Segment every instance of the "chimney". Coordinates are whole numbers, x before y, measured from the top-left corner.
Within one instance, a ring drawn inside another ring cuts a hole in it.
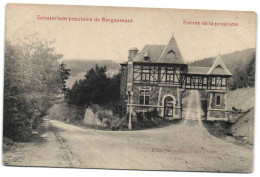
[[[138,52],[138,50],[135,46],[133,49],[132,47],[129,51],[128,61],[131,62],[133,62],[134,57],[135,57]]]

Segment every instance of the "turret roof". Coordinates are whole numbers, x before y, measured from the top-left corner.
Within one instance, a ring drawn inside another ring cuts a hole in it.
[[[155,63],[159,63],[178,64],[184,64],[183,58],[181,53],[179,49],[176,41],[174,37],[172,36],[168,44],[166,45],[145,45],[143,49],[136,55],[133,61],[136,62],[145,62],[144,56],[145,57],[147,57],[149,54],[150,60],[146,62]]]
[[[183,58],[181,53],[179,49],[176,41],[174,37],[172,36],[169,42],[165,48],[157,62],[160,63],[169,63],[180,64],[184,64]]]

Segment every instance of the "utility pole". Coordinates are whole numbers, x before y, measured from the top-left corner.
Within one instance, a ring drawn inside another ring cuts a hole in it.
[[[128,99],[129,107],[129,118],[128,129],[131,130],[132,130],[132,114],[131,116],[132,112],[132,107],[131,103],[132,105],[131,96],[131,91],[128,91],[128,95],[129,101]]]

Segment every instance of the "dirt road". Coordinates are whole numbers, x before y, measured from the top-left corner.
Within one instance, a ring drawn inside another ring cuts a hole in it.
[[[210,135],[204,127],[197,124],[181,123],[172,125],[167,127],[137,131],[106,131],[86,129],[54,120],[50,120],[46,119],[43,124],[44,128],[41,133],[41,140],[31,143],[25,143],[14,151],[9,151],[4,154],[4,163],[7,165],[30,166],[74,167],[87,168],[103,168],[126,169],[159,170],[199,171],[246,172],[252,171],[253,161],[253,150],[241,147]]]

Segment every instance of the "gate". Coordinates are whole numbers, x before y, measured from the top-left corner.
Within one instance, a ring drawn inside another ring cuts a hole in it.
[[[174,101],[172,97],[168,96],[164,99],[164,117],[169,118],[173,118],[174,111],[173,109]]]

